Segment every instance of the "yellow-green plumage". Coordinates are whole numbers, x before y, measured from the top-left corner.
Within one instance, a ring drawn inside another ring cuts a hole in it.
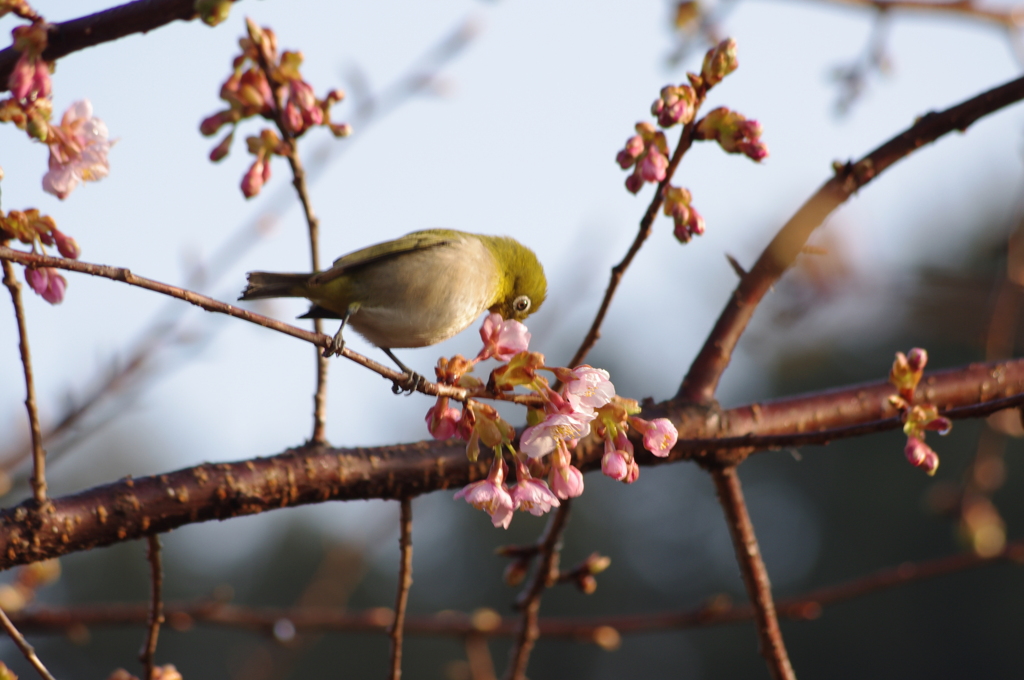
[[[480,235],[452,230],[424,230],[339,257],[330,270],[313,274],[248,273],[249,284],[240,299],[245,300],[272,297],[306,297],[315,304],[305,316],[347,318],[347,323],[373,344],[383,348],[421,347],[443,341],[469,326],[485,310],[500,313],[504,319],[523,320],[541,306],[546,295],[546,278],[534,253],[511,238]]]

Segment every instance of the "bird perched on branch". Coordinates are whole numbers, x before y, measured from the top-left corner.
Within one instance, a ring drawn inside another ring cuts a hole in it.
[[[521,321],[540,308],[546,296],[546,279],[541,265],[532,251],[511,238],[439,229],[417,231],[390,241],[371,246],[337,258],[330,269],[315,273],[248,272],[248,283],[239,300],[285,297],[304,297],[314,303],[307,313],[298,318],[341,318],[341,325],[324,357],[341,353],[345,345],[343,333],[348,324],[374,345],[383,349],[407,375],[401,383],[396,382],[395,391],[413,391],[424,379],[397,360],[391,349],[422,347],[438,343],[464,330],[485,310],[499,313],[503,318]]]

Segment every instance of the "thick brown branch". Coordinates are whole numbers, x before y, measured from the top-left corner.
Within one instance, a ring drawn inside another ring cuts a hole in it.
[[[753,606],[761,653],[765,658],[772,676],[776,680],[795,680],[795,675],[791,666],[778,623],[768,575],[762,558],[745,502],[735,465],[711,470],[720,503],[725,512],[741,573],[750,599]]]
[[[567,523],[571,506],[571,499],[566,499],[550,517],[543,535],[538,543],[538,564],[532,581],[517,603],[522,612],[515,643],[510,652],[510,658],[505,676],[505,680],[524,680],[531,652],[536,641],[541,635],[538,622],[541,599],[545,590],[556,582],[559,571],[558,566],[563,532]]]
[[[460,487],[487,475],[487,464],[467,462],[464,443],[455,440],[359,449],[340,449],[310,444],[275,456],[230,463],[206,464],[157,476],[123,480],[52,500],[43,513],[31,501],[0,512],[0,569],[164,532],[186,524],[258,513],[273,509],[327,501],[377,498],[398,500],[442,489]],[[734,439],[730,448],[721,448],[716,437],[811,432],[817,429],[875,421],[893,415],[886,398],[894,389],[885,382],[756,404],[720,412],[682,408],[669,403],[647,407],[642,417],[672,417],[683,437],[667,459],[657,459],[643,451],[641,441],[634,441],[641,466],[694,458],[712,468],[740,460],[750,452],[749,439]],[[989,413],[1005,407],[1004,396],[1024,393],[1024,360],[1009,360],[926,375],[920,387],[929,400],[949,414],[953,408],[988,404]],[[600,469],[601,443],[589,438],[581,441],[574,454],[579,467],[586,471]],[[981,416],[986,411],[979,406],[970,415]],[[887,424],[892,429],[900,425],[893,420]],[[845,435],[834,431],[831,438]]]
[[[720,377],[728,365],[735,347],[760,301],[779,278],[793,263],[812,232],[840,205],[857,191],[892,165],[921,147],[952,131],[964,131],[978,119],[1024,98],[1024,78],[1019,78],[942,112],[926,114],[907,130],[876,149],[859,161],[837,168],[835,176],[824,184],[781,229],[737,287],[691,366],[676,396],[686,402],[709,404],[713,400]]]
[[[154,534],[147,537],[147,559],[150,565],[151,579],[151,598],[147,623],[147,634],[142,648],[139,657],[144,669],[143,680],[154,680],[155,666],[155,655],[160,627],[164,620],[162,593],[163,575],[160,540],[158,535]]]
[[[400,680],[402,673],[401,666],[403,641],[409,591],[413,582],[412,575],[412,521],[411,500],[404,497],[401,501],[400,520],[400,536],[399,540],[400,550],[400,562],[394,614],[394,619],[389,628],[389,636],[391,640],[390,672],[389,676],[390,680]]]
[[[33,472],[30,482],[36,502],[40,504],[45,503],[47,486],[45,479],[45,452],[43,448],[43,441],[36,403],[34,380],[25,314],[21,298],[20,285],[16,279],[12,263],[2,260],[3,283],[9,290],[14,308],[19,334],[19,347],[26,389],[25,403],[30,427],[33,462]]]
[[[48,45],[42,56],[48,61],[54,61],[76,51],[138,33],[144,33],[178,20],[193,20],[196,16],[194,0],[139,0],[79,18],[51,25],[48,32]],[[0,51],[0,91],[8,90],[8,78],[21,52],[8,48]]]

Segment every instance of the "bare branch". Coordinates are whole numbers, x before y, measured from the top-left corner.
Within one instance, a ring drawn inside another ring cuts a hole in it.
[[[42,56],[46,61],[54,61],[74,52],[137,33],[145,33],[177,20],[189,21],[197,17],[194,0],[139,0],[68,21],[51,25],[48,31],[48,45]],[[20,55],[19,51],[8,48],[0,51],[0,91],[8,90],[8,80],[13,67]]]
[[[765,658],[774,680],[795,680],[795,675],[791,666],[778,623],[769,580],[745,502],[735,465],[711,470],[720,503],[725,511],[737,558],[750,601],[753,605],[761,653]]]
[[[203,601],[192,603],[170,603],[165,607],[171,627],[184,630],[197,623],[246,630],[273,636],[274,624],[285,618],[299,630],[309,632],[325,631],[387,633],[392,617],[390,611],[377,608],[358,612],[326,607],[273,608],[232,605],[217,601]],[[908,562],[847,581],[775,602],[779,617],[795,620],[813,620],[820,617],[823,607],[918,582],[1007,561],[1024,564],[1024,541],[1014,541],[996,555],[983,557],[973,553],[964,553],[918,562]],[[725,597],[716,597],[700,607],[689,610],[588,617],[546,617],[538,620],[541,637],[599,642],[602,632],[610,629],[625,635],[739,623],[754,619],[753,608],[748,605],[733,605]],[[60,607],[38,606],[12,614],[12,619],[21,629],[42,633],[64,632],[75,626],[100,627],[105,626],[146,625],[151,607],[146,604],[119,604],[101,603]],[[514,637],[520,629],[519,617],[493,615],[483,618],[464,613],[446,611],[438,614],[407,616],[405,634],[428,636],[463,636],[467,638]]]
[[[150,565],[151,579],[151,599],[148,618],[148,632],[142,648],[139,654],[139,659],[144,668],[143,680],[154,680],[155,666],[155,655],[160,627],[164,620],[162,593],[163,573],[162,569],[160,540],[156,533],[147,537],[147,559]]]
[[[0,260],[16,262],[31,266],[51,267],[88,274],[122,282],[185,301],[208,311],[226,314],[306,341],[325,349],[331,346],[331,336],[306,331],[248,310],[243,309],[188,290],[132,274],[129,269],[86,263],[80,261],[35,254],[0,246]],[[432,396],[447,396],[462,401],[475,396],[505,400],[523,404],[537,403],[537,398],[530,395],[512,395],[508,396],[471,393],[467,389],[426,382],[417,387],[417,391]],[[341,355],[394,382],[402,379],[405,375],[346,348]]]
[[[732,352],[759,303],[771,287],[793,263],[811,234],[838,206],[893,164],[925,145],[953,131],[964,131],[978,119],[1019,101],[1024,97],[1024,78],[1019,78],[939,113],[926,114],[907,130],[882,145],[857,162],[837,167],[834,177],[829,180],[812,196],[782,228],[763,252],[754,266],[738,285],[690,368],[675,398],[688,402],[707,404],[712,402],[720,378],[730,361]]]
[[[403,638],[407,609],[409,591],[413,582],[412,575],[412,520],[411,499],[404,497],[401,501],[400,518],[399,522],[400,532],[399,542],[400,548],[400,564],[394,614],[394,619],[389,628],[389,635],[391,639],[390,680],[400,680],[402,673],[401,667]]]
[[[541,598],[545,590],[556,582],[559,571],[558,565],[563,533],[568,520],[571,507],[571,499],[565,499],[554,513],[550,516],[543,535],[538,543],[539,551],[539,559],[534,577],[528,588],[522,593],[516,605],[521,609],[521,619],[505,676],[506,680],[524,680],[527,666],[532,649],[540,634],[538,620]]]
[[[12,264],[6,260],[2,260],[3,282],[10,292],[15,312],[19,334],[19,346],[26,388],[25,404],[28,415],[32,445],[33,473],[30,481],[35,501],[40,505],[45,503],[47,486],[45,479],[45,454],[36,403],[34,382],[26,320],[20,292],[20,285],[16,278]]]
[[[0,625],[16,645],[28,661],[44,680],[55,680],[49,672],[36,654],[34,649],[21,634],[4,611],[0,608]]]
[[[1024,11],[1019,7],[1006,8],[998,7],[981,7],[972,0],[939,0],[935,1],[923,0],[825,0],[824,4],[835,4],[872,9],[879,12],[908,11],[926,14],[950,14],[995,24],[1010,29],[1019,28],[1024,22]]]

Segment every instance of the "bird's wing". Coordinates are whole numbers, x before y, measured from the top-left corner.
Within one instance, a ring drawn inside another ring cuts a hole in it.
[[[453,230],[434,229],[413,232],[397,239],[367,247],[342,256],[335,260],[331,269],[321,272],[310,279],[311,285],[321,285],[333,280],[345,273],[359,267],[393,258],[408,253],[452,244],[460,240],[461,233]]]

